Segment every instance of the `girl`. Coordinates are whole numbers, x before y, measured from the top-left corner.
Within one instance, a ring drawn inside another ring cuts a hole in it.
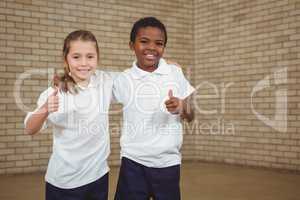
[[[109,144],[108,123],[108,111],[111,98],[112,88],[112,79],[108,74],[101,71],[96,70],[99,58],[99,51],[98,44],[95,37],[90,31],[79,30],[71,33],[65,38],[63,47],[64,67],[64,75],[58,79],[61,84],[59,88],[51,87],[41,93],[37,103],[37,108],[34,112],[28,113],[25,119],[25,129],[27,133],[34,134],[45,128],[50,124],[53,128],[53,151],[50,158],[45,178],[46,182],[46,200],[107,200],[108,196],[108,174],[109,168],[107,163],[107,159],[110,152]]]

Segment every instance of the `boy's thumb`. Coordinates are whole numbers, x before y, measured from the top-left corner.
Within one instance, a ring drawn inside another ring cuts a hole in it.
[[[170,89],[168,93],[169,98],[172,98],[173,96],[173,91]]]

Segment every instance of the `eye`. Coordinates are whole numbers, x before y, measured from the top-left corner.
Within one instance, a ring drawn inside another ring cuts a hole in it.
[[[89,55],[88,58],[90,59],[92,59],[96,56],[92,55]]]
[[[156,40],[155,43],[157,46],[164,46],[164,41],[162,40]]]
[[[76,56],[71,57],[74,59],[78,59],[80,57],[76,55]]]

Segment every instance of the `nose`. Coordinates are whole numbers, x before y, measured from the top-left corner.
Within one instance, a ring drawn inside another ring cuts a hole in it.
[[[151,42],[150,42],[148,46],[148,49],[151,50],[155,50],[155,46],[156,48],[155,43]]]
[[[86,64],[87,66],[87,59],[86,58],[82,58],[81,61],[81,65],[85,66]]]

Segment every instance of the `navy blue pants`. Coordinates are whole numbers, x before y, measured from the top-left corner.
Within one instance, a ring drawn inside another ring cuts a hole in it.
[[[107,200],[108,198],[108,173],[99,179],[93,182],[83,186],[71,189],[62,189],[54,186],[46,182],[46,200]]]
[[[180,200],[180,188],[179,184],[180,180],[180,165],[173,166],[164,168],[150,168],[142,165],[127,158],[123,157],[121,163],[118,183],[114,200],[149,200],[151,196],[155,200]]]

